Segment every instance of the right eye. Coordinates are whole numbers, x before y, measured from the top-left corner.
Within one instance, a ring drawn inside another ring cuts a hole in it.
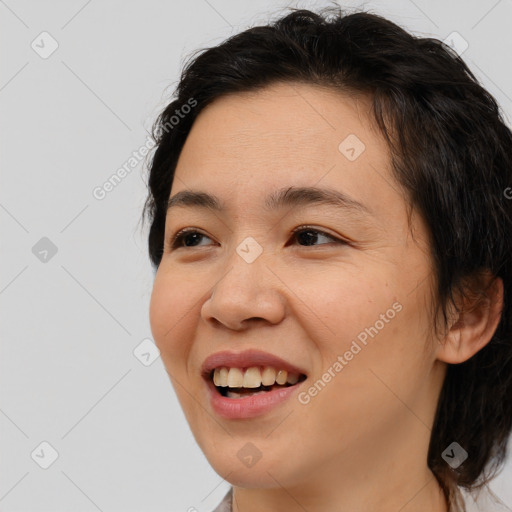
[[[172,237],[170,241],[170,246],[172,250],[177,249],[183,247],[194,247],[199,245],[195,243],[203,237],[210,238],[193,228],[184,228],[178,232]]]

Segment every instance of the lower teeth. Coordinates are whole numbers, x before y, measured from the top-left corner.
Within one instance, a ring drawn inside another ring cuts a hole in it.
[[[239,393],[232,391],[227,390],[229,391],[226,392],[226,397],[231,398],[236,398],[247,397],[256,395],[264,393],[268,392],[263,390],[261,391],[249,392],[243,393]]]
[[[275,384],[271,386],[263,386],[267,389],[259,389],[252,391],[244,389],[245,390],[239,392],[224,388],[220,388],[220,391],[223,396],[230,398],[243,398],[253,396],[271,391],[276,388],[283,388],[288,386],[290,384],[280,385]]]

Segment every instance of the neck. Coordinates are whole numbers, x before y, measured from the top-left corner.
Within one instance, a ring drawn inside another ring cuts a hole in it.
[[[391,429],[389,435],[372,443],[368,443],[368,437],[363,435],[365,441],[356,443],[337,454],[328,462],[324,461],[319,467],[310,467],[306,474],[296,475],[293,481],[280,479],[276,471],[267,471],[273,484],[265,488],[233,487],[233,512],[258,512],[262,510],[269,512],[285,510],[289,512],[302,512],[306,511],[327,512],[334,510],[342,512],[365,512],[377,510],[381,512],[447,512],[448,508],[444,494],[435,477],[426,465],[426,460],[430,431],[414,417],[400,428]]]
[[[448,512],[448,506],[443,493],[432,472],[426,471],[422,479],[410,479],[403,482],[403,487],[398,491],[391,493],[389,489],[381,487],[378,489],[365,482],[347,489],[347,485],[339,485],[336,489],[320,487],[308,492],[309,487],[279,487],[271,489],[252,489],[233,487],[233,512],[258,512],[262,510],[269,512],[285,510],[289,512],[302,512],[306,511],[325,512],[331,512],[335,510],[342,512],[366,512],[378,510],[380,512]]]

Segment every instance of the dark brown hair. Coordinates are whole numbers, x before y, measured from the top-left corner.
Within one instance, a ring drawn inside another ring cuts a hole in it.
[[[407,202],[421,214],[429,229],[436,288],[435,293],[436,307],[442,311],[445,327],[447,322],[447,304],[454,304],[455,292],[470,294],[467,278],[486,270],[504,281],[504,305],[499,325],[489,343],[468,361],[448,367],[432,431],[427,463],[438,480],[450,503],[458,502],[457,485],[470,488],[485,484],[502,464],[512,423],[512,198],[512,133],[505,124],[496,101],[479,83],[458,55],[438,39],[416,37],[383,17],[366,12],[344,14],[334,6],[318,14],[297,8],[269,25],[254,27],[234,36],[217,46],[201,50],[184,68],[173,99],[159,116],[153,128],[156,147],[149,168],[149,192],[143,214],[150,217],[149,254],[155,270],[159,266],[163,250],[166,210],[178,157],[194,121],[203,108],[214,100],[229,93],[253,91],[277,82],[301,82],[330,87],[342,93],[367,94],[372,100],[373,116],[391,150],[394,178],[405,193]],[[451,469],[440,455],[455,440],[469,453],[468,459],[456,469]]]

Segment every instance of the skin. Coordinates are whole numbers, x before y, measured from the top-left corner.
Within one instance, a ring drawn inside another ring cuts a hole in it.
[[[272,84],[259,92],[233,94],[217,99],[198,115],[180,156],[170,196],[187,189],[207,191],[219,197],[229,209],[221,213],[195,207],[175,207],[166,218],[164,255],[156,274],[150,306],[150,322],[156,344],[196,440],[215,471],[234,486],[234,511],[284,511],[447,511],[447,505],[436,480],[427,466],[427,453],[436,405],[448,362],[462,362],[488,342],[497,325],[499,305],[477,309],[464,318],[454,313],[452,326],[442,340],[434,337],[429,306],[432,300],[433,276],[427,227],[414,211],[409,227],[405,199],[392,176],[388,146],[371,121],[369,100],[310,84]],[[275,354],[306,370],[308,377],[304,390],[320,379],[365,328],[372,326],[396,303],[403,307],[307,405],[294,398],[265,415],[247,420],[230,420],[217,416],[211,408],[199,368],[208,355],[221,350],[242,351],[252,347]],[[317,204],[268,212],[263,207],[263,199],[276,189],[291,186],[317,186],[341,191],[365,205],[374,214],[368,215]],[[235,248],[249,235],[259,243],[264,252],[250,264],[240,257]],[[352,162],[337,147],[351,133],[365,143],[365,151]],[[176,248],[171,248],[170,238],[183,227],[195,227],[202,235]],[[262,455],[253,467],[245,467],[236,453],[250,441]],[[305,242],[291,232],[304,223],[328,234]]]

